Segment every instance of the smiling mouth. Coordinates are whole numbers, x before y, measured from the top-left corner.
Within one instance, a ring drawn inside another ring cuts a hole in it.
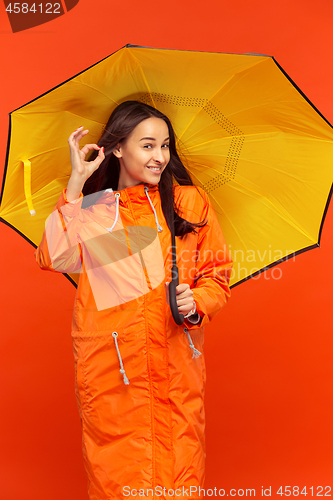
[[[162,167],[146,167],[153,171],[158,172],[160,172],[162,169]]]

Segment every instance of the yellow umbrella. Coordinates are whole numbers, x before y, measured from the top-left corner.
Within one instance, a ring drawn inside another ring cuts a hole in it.
[[[116,105],[126,100],[140,100],[157,108],[170,118],[178,138],[177,148],[190,172],[194,184],[201,186],[209,195],[234,260],[234,271],[229,285],[234,286],[291,256],[319,245],[321,229],[330,198],[332,182],[333,128],[311,103],[272,57],[263,55],[214,53],[158,49],[128,45],[10,114],[10,136],[1,195],[0,218],[37,247],[40,241],[47,217],[53,210],[62,189],[67,185],[71,171],[67,138],[81,124],[90,131],[81,144],[98,142],[106,122]],[[73,283],[77,283],[78,275],[66,275]]]

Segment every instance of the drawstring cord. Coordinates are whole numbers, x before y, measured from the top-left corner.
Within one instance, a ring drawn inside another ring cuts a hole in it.
[[[189,342],[190,348],[193,349],[193,353],[192,358],[196,358],[200,356],[202,353],[194,347],[192,340],[188,331],[187,327],[185,325],[184,330],[184,332],[187,334]]]
[[[119,360],[120,366],[120,372],[123,376],[123,381],[125,385],[129,385],[129,381],[126,375],[122,360],[119,349],[117,340],[118,334],[117,332],[113,332],[112,335],[113,336]],[[148,193],[148,187],[145,185],[144,190],[152,209],[154,213],[157,230],[159,232],[163,231],[163,229],[159,224],[156,212]],[[194,347],[192,340],[188,331],[187,327],[185,325],[184,332],[188,335],[189,345],[193,352],[192,358],[198,358],[202,353]],[[120,193],[115,193],[116,199],[116,215],[115,220],[112,227],[106,229],[111,232],[115,226],[119,216],[119,201]]]
[[[119,360],[121,369],[120,368],[120,372],[123,376],[123,381],[125,385],[129,385],[130,382],[129,381],[126,375],[125,370],[123,366],[123,364],[118,346],[117,340],[118,334],[117,332],[113,332],[112,335],[114,339],[116,348],[117,350]]]
[[[113,332],[112,335],[114,339],[115,344],[117,351],[118,356],[120,365],[120,372],[123,376],[123,381],[125,385],[129,385],[129,381],[126,375],[122,360],[119,349],[117,340],[118,334],[117,332]],[[202,353],[194,347],[192,340],[188,331],[187,327],[184,327],[184,332],[188,335],[189,345],[193,352],[192,358],[196,358],[200,356]]]
[[[126,375],[122,360],[119,349],[117,340],[118,334],[117,332],[113,332],[112,335],[114,339],[115,344],[117,351],[118,356],[120,365],[120,372],[123,376],[123,381],[125,385],[129,385],[129,381]],[[192,358],[196,358],[200,356],[202,353],[198,350],[195,347],[193,343],[189,333],[187,327],[184,327],[184,332],[188,335],[189,345],[193,352]]]
[[[116,201],[116,215],[115,220],[113,224],[110,228],[105,228],[109,231],[112,232],[113,229],[117,222],[119,215],[119,201],[120,193],[115,193]]]
[[[148,187],[146,186],[144,187],[145,193],[148,199],[152,209],[154,213],[156,225],[157,227],[157,231],[159,232],[163,231],[163,229],[160,225],[158,221],[156,212],[151,200],[148,193]]]
[[[149,202],[154,213],[157,230],[159,232],[163,231],[163,227],[159,224],[157,216],[156,211],[150,198],[148,192],[148,187],[146,186],[145,185],[144,190]],[[116,215],[115,220],[111,228],[105,228],[111,233],[116,224],[119,216],[119,201],[120,193],[115,193],[116,201]]]

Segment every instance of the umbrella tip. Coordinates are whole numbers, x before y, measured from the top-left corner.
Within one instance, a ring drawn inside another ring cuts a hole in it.
[[[129,43],[124,46],[127,48],[148,48],[140,45],[132,44],[131,44]]]
[[[33,217],[36,213],[36,211],[34,210],[30,210],[31,217],[32,215]]]

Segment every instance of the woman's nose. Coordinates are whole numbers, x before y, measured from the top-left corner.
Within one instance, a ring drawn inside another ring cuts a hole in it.
[[[164,161],[164,156],[162,151],[160,150],[162,149],[157,148],[156,150],[155,148],[154,155],[154,160],[160,162],[158,163],[163,163]]]

